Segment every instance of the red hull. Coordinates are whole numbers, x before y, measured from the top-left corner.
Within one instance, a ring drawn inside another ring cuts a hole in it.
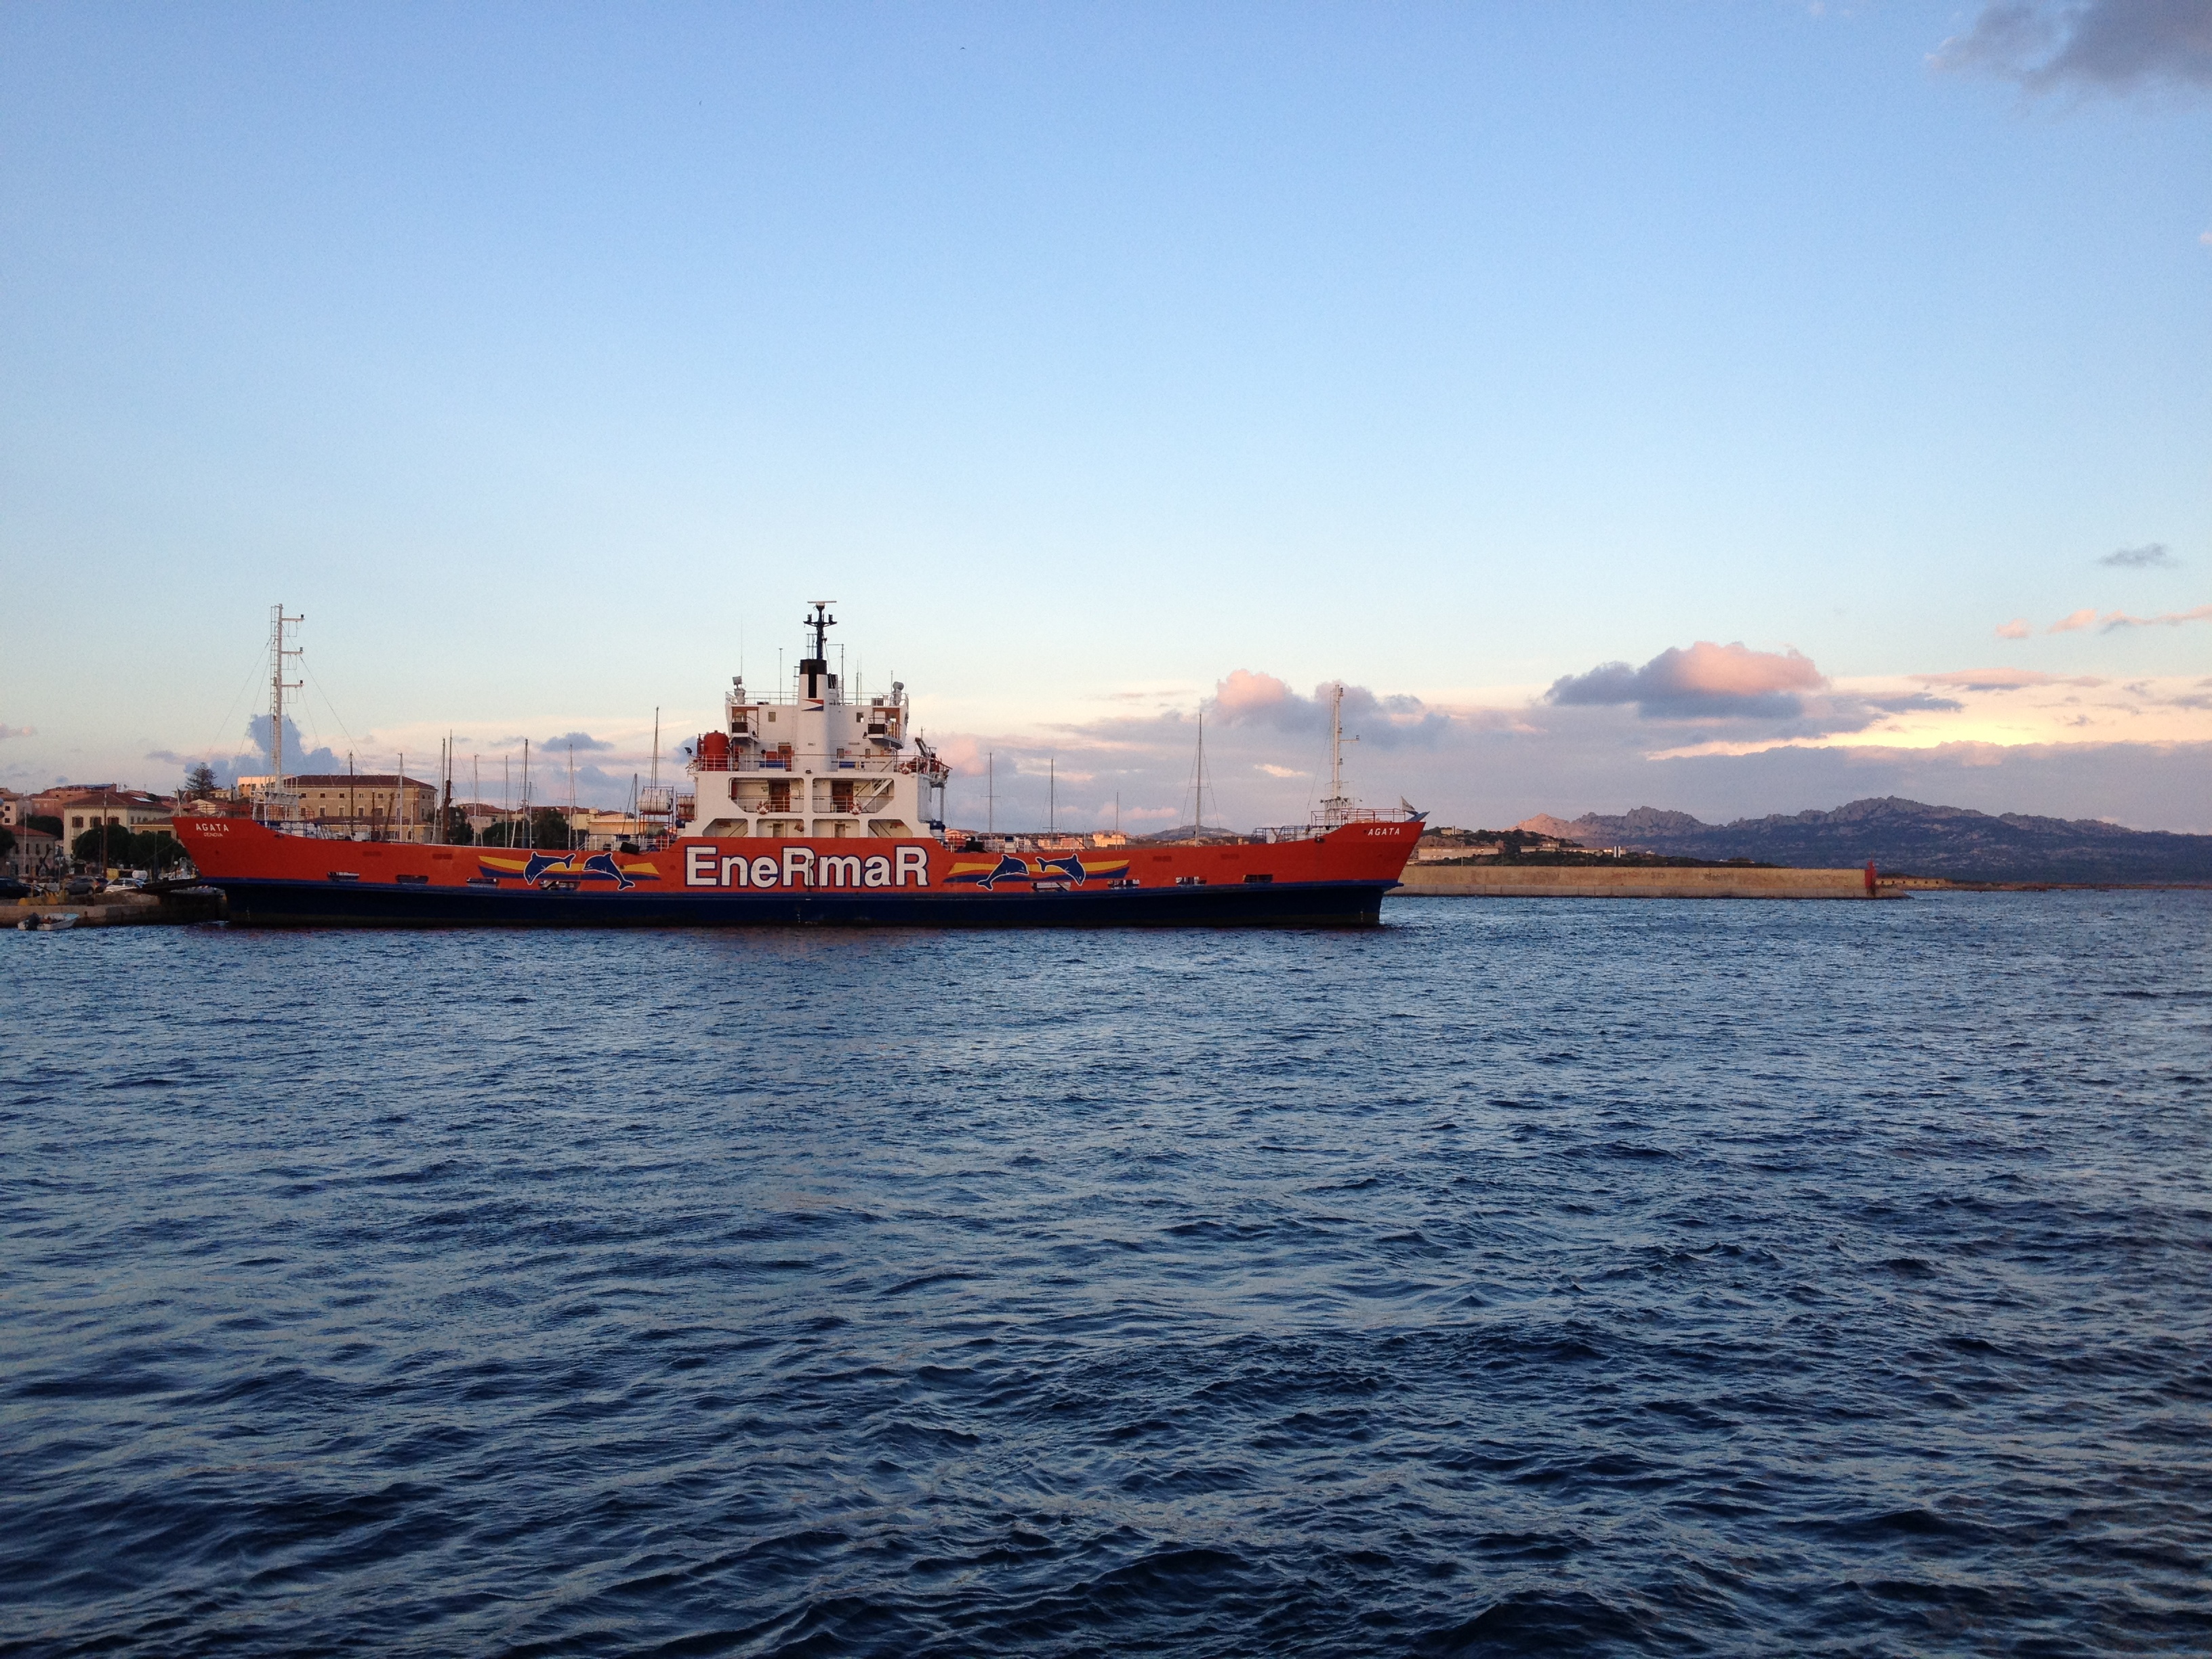
[[[508,849],[325,840],[277,833],[247,818],[180,817],[175,830],[204,878],[230,894],[234,915],[246,920],[294,922],[693,925],[819,921],[1005,925],[1067,923],[1373,921],[1381,892],[1395,884],[1421,830],[1419,821],[1349,823],[1313,840],[1197,846],[1133,846],[1000,852],[959,851],[932,840],[681,840],[653,854],[538,854]]]

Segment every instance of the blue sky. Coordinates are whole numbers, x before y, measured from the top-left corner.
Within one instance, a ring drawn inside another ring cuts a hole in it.
[[[1189,7],[11,7],[0,10],[0,571],[15,598],[0,683],[0,782],[173,781],[181,757],[240,752],[270,604],[307,612],[310,746],[417,754],[450,726],[474,753],[592,732],[588,792],[625,789],[657,705],[696,726],[738,664],[766,680],[807,599],[836,595],[848,650],[878,685],[896,671],[963,769],[994,753],[1017,819],[1049,754],[1071,813],[1174,812],[1200,703],[1215,699],[1218,789],[1232,822],[1296,817],[1312,790],[1311,689],[1339,677],[1378,698],[1354,778],[1464,822],[1650,804],[1733,816],[1887,793],[2212,831],[2212,8],[2195,0],[2063,5]],[[1744,647],[1759,686],[1603,703],[1589,690],[1688,661],[1698,643]],[[1281,684],[1285,700],[1222,696],[1238,671]]]

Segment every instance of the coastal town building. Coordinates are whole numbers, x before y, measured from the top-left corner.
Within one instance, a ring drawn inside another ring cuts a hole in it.
[[[9,826],[15,842],[5,861],[6,872],[15,880],[31,880],[62,872],[65,861],[60,840],[45,831],[21,826]]]
[[[52,790],[32,799],[41,803],[74,792],[77,798],[61,799],[27,816],[54,817],[60,820],[65,842],[104,823],[135,832],[172,829],[174,805],[172,799],[145,791],[110,787],[76,792]]]
[[[533,821],[543,812],[550,811],[564,822],[577,849],[590,851],[612,851],[637,840],[641,831],[639,819],[628,811],[604,808],[538,805],[530,810]],[[521,822],[521,808],[477,801],[455,801],[453,810],[466,823],[472,836],[480,838],[492,831],[495,841],[507,833],[503,826]],[[519,829],[514,831],[519,841],[523,834]]]
[[[456,800],[452,808],[466,822],[472,835],[481,836],[485,830],[511,816],[511,811],[493,803],[477,801]]]
[[[313,822],[331,835],[426,843],[438,840],[438,787],[434,784],[396,774],[362,773],[286,775],[279,791],[272,776],[240,778],[240,794],[266,803],[283,820]]]
[[[592,851],[612,851],[635,839],[639,832],[637,820],[625,811],[580,807],[567,812],[578,848]]]
[[[24,819],[40,817],[58,817],[65,806],[87,796],[113,791],[119,787],[112,783],[92,786],[59,785],[43,790],[27,793],[20,799],[20,810]]]
[[[131,804],[158,803],[165,814],[173,805],[167,798],[111,782],[94,785],[58,785],[20,797],[19,808],[23,819],[40,817],[65,817],[71,810],[82,810],[86,802],[108,803],[106,809],[120,814]]]

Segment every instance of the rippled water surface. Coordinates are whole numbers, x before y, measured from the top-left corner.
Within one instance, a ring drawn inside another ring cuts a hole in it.
[[[1891,905],[1392,901],[1382,930],[1331,933],[404,935],[149,929],[0,938],[10,996],[0,1091],[0,1648],[44,1654],[2088,1653],[2204,1650],[2212,1619],[2212,894],[1927,896]]]

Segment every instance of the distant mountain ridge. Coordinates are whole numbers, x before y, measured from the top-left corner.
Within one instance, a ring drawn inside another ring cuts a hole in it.
[[[1885,796],[1853,801],[1838,808],[1710,825],[1686,813],[1642,806],[1619,817],[1589,814],[1569,823],[1542,815],[1522,826],[1596,846],[1620,846],[1670,855],[1713,859],[1743,858],[1802,867],[1856,866],[1871,860],[1884,872],[1968,879],[2084,882],[2212,882],[2212,836],[2132,830],[2109,823],[1978,811]]]

